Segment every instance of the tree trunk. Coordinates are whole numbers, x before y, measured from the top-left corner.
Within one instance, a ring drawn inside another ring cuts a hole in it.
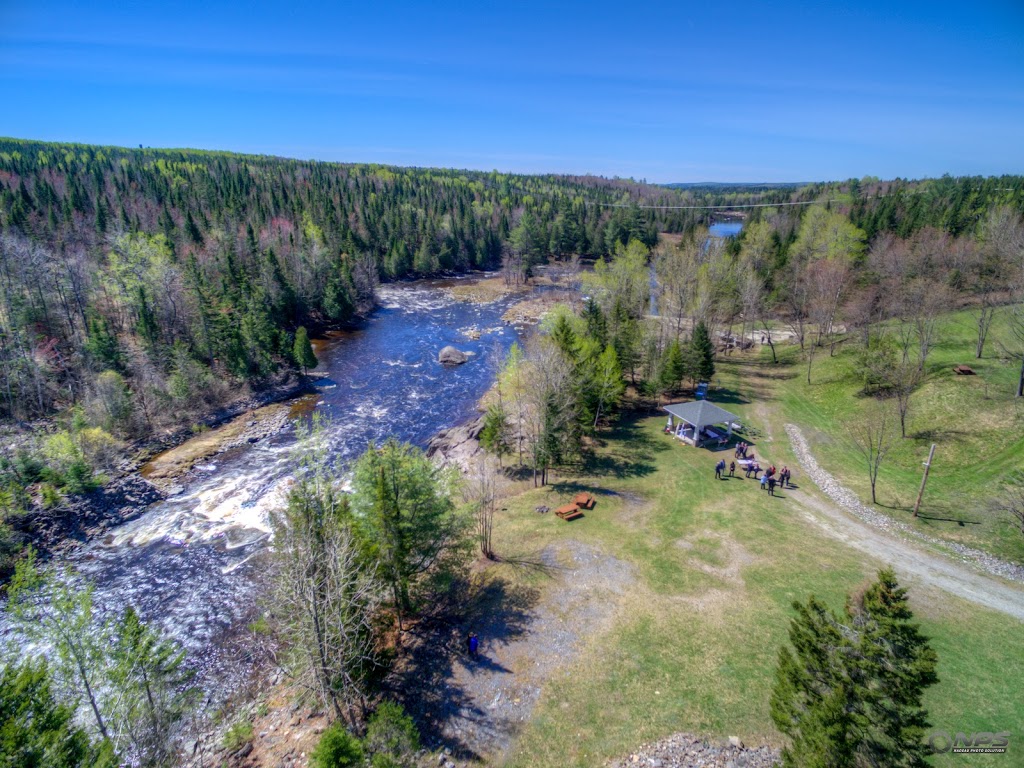
[[[1022,357],[1022,360],[1017,388],[1016,397],[1024,397],[1024,357]]]

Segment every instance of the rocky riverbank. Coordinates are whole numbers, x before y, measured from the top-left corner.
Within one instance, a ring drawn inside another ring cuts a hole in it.
[[[177,490],[174,482],[188,472],[195,463],[210,452],[191,451],[186,447],[191,440],[204,440],[203,433],[197,438],[193,429],[182,428],[159,435],[150,436],[128,447],[133,456],[122,461],[107,482],[93,491],[68,497],[63,503],[50,509],[37,508],[8,522],[18,537],[45,558],[87,542],[115,527],[138,517],[152,504],[162,500]],[[241,428],[216,443],[212,452],[220,452],[245,442],[254,443],[287,427],[289,407],[283,404],[271,405],[297,397],[310,390],[310,382],[290,378],[264,390],[244,396],[211,413],[199,423],[215,433],[221,424],[238,422]],[[162,454],[180,449],[195,456],[192,460],[180,465],[177,472],[164,471],[159,478],[148,478],[142,470],[150,461],[158,461]]]
[[[427,443],[426,455],[442,465],[459,467],[465,473],[470,472],[478,459],[484,453],[479,441],[479,436],[483,427],[484,415],[479,415],[461,425],[442,430]]]

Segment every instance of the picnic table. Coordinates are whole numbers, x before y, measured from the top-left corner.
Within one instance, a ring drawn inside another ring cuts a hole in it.
[[[573,503],[565,505],[555,510],[555,515],[567,521],[576,519],[583,516],[583,513],[577,505]]]
[[[596,499],[588,493],[582,492],[576,495],[573,500],[573,504],[583,509],[587,509],[588,510],[593,509],[596,503]]]

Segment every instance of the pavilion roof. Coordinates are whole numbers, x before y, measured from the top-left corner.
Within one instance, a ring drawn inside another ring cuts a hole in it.
[[[710,425],[726,423],[738,420],[738,416],[706,400],[672,404],[664,406],[664,410],[679,419],[693,425],[699,429]]]

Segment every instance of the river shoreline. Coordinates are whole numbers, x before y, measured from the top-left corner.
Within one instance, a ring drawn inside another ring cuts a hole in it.
[[[156,457],[179,448],[197,437],[193,427],[182,427],[160,435],[152,435],[130,444],[128,452],[132,455],[121,462],[114,475],[99,487],[87,493],[70,496],[65,503],[51,509],[38,509],[8,522],[16,534],[43,560],[62,555],[101,536],[113,528],[137,518],[152,504],[167,498],[177,490],[176,483],[154,482],[144,476],[143,468]],[[216,409],[196,423],[206,429],[215,430],[236,419],[244,419],[262,408],[295,400],[314,391],[312,378],[304,380],[289,376],[262,391],[248,394]],[[261,431],[258,424],[244,435],[247,442],[256,442],[277,433],[288,425],[274,421]],[[175,476],[174,480],[181,480],[203,456],[198,456],[185,470]]]
[[[149,435],[130,444],[116,470],[99,488],[84,494],[75,494],[54,509],[38,509],[9,522],[16,535],[42,559],[61,556],[106,534],[113,528],[138,518],[153,504],[176,495],[196,473],[195,467],[230,449],[258,443],[288,429],[301,406],[303,398],[315,394],[317,380],[326,375],[315,371],[304,378],[289,372],[263,390],[247,394],[209,412],[193,424],[159,434]],[[440,288],[458,302],[489,304],[518,294],[522,297],[507,308],[501,319],[505,325],[521,328],[538,323],[547,310],[560,299],[554,295],[537,295],[536,286],[509,286],[495,273],[483,273],[460,279],[422,281]],[[430,456],[469,472],[474,459],[481,451],[477,438],[490,388],[473,406],[474,412],[438,431],[423,443]],[[320,328],[321,338],[312,340],[319,354],[331,341],[329,329]],[[356,330],[372,317],[373,310],[357,324],[345,327]]]

